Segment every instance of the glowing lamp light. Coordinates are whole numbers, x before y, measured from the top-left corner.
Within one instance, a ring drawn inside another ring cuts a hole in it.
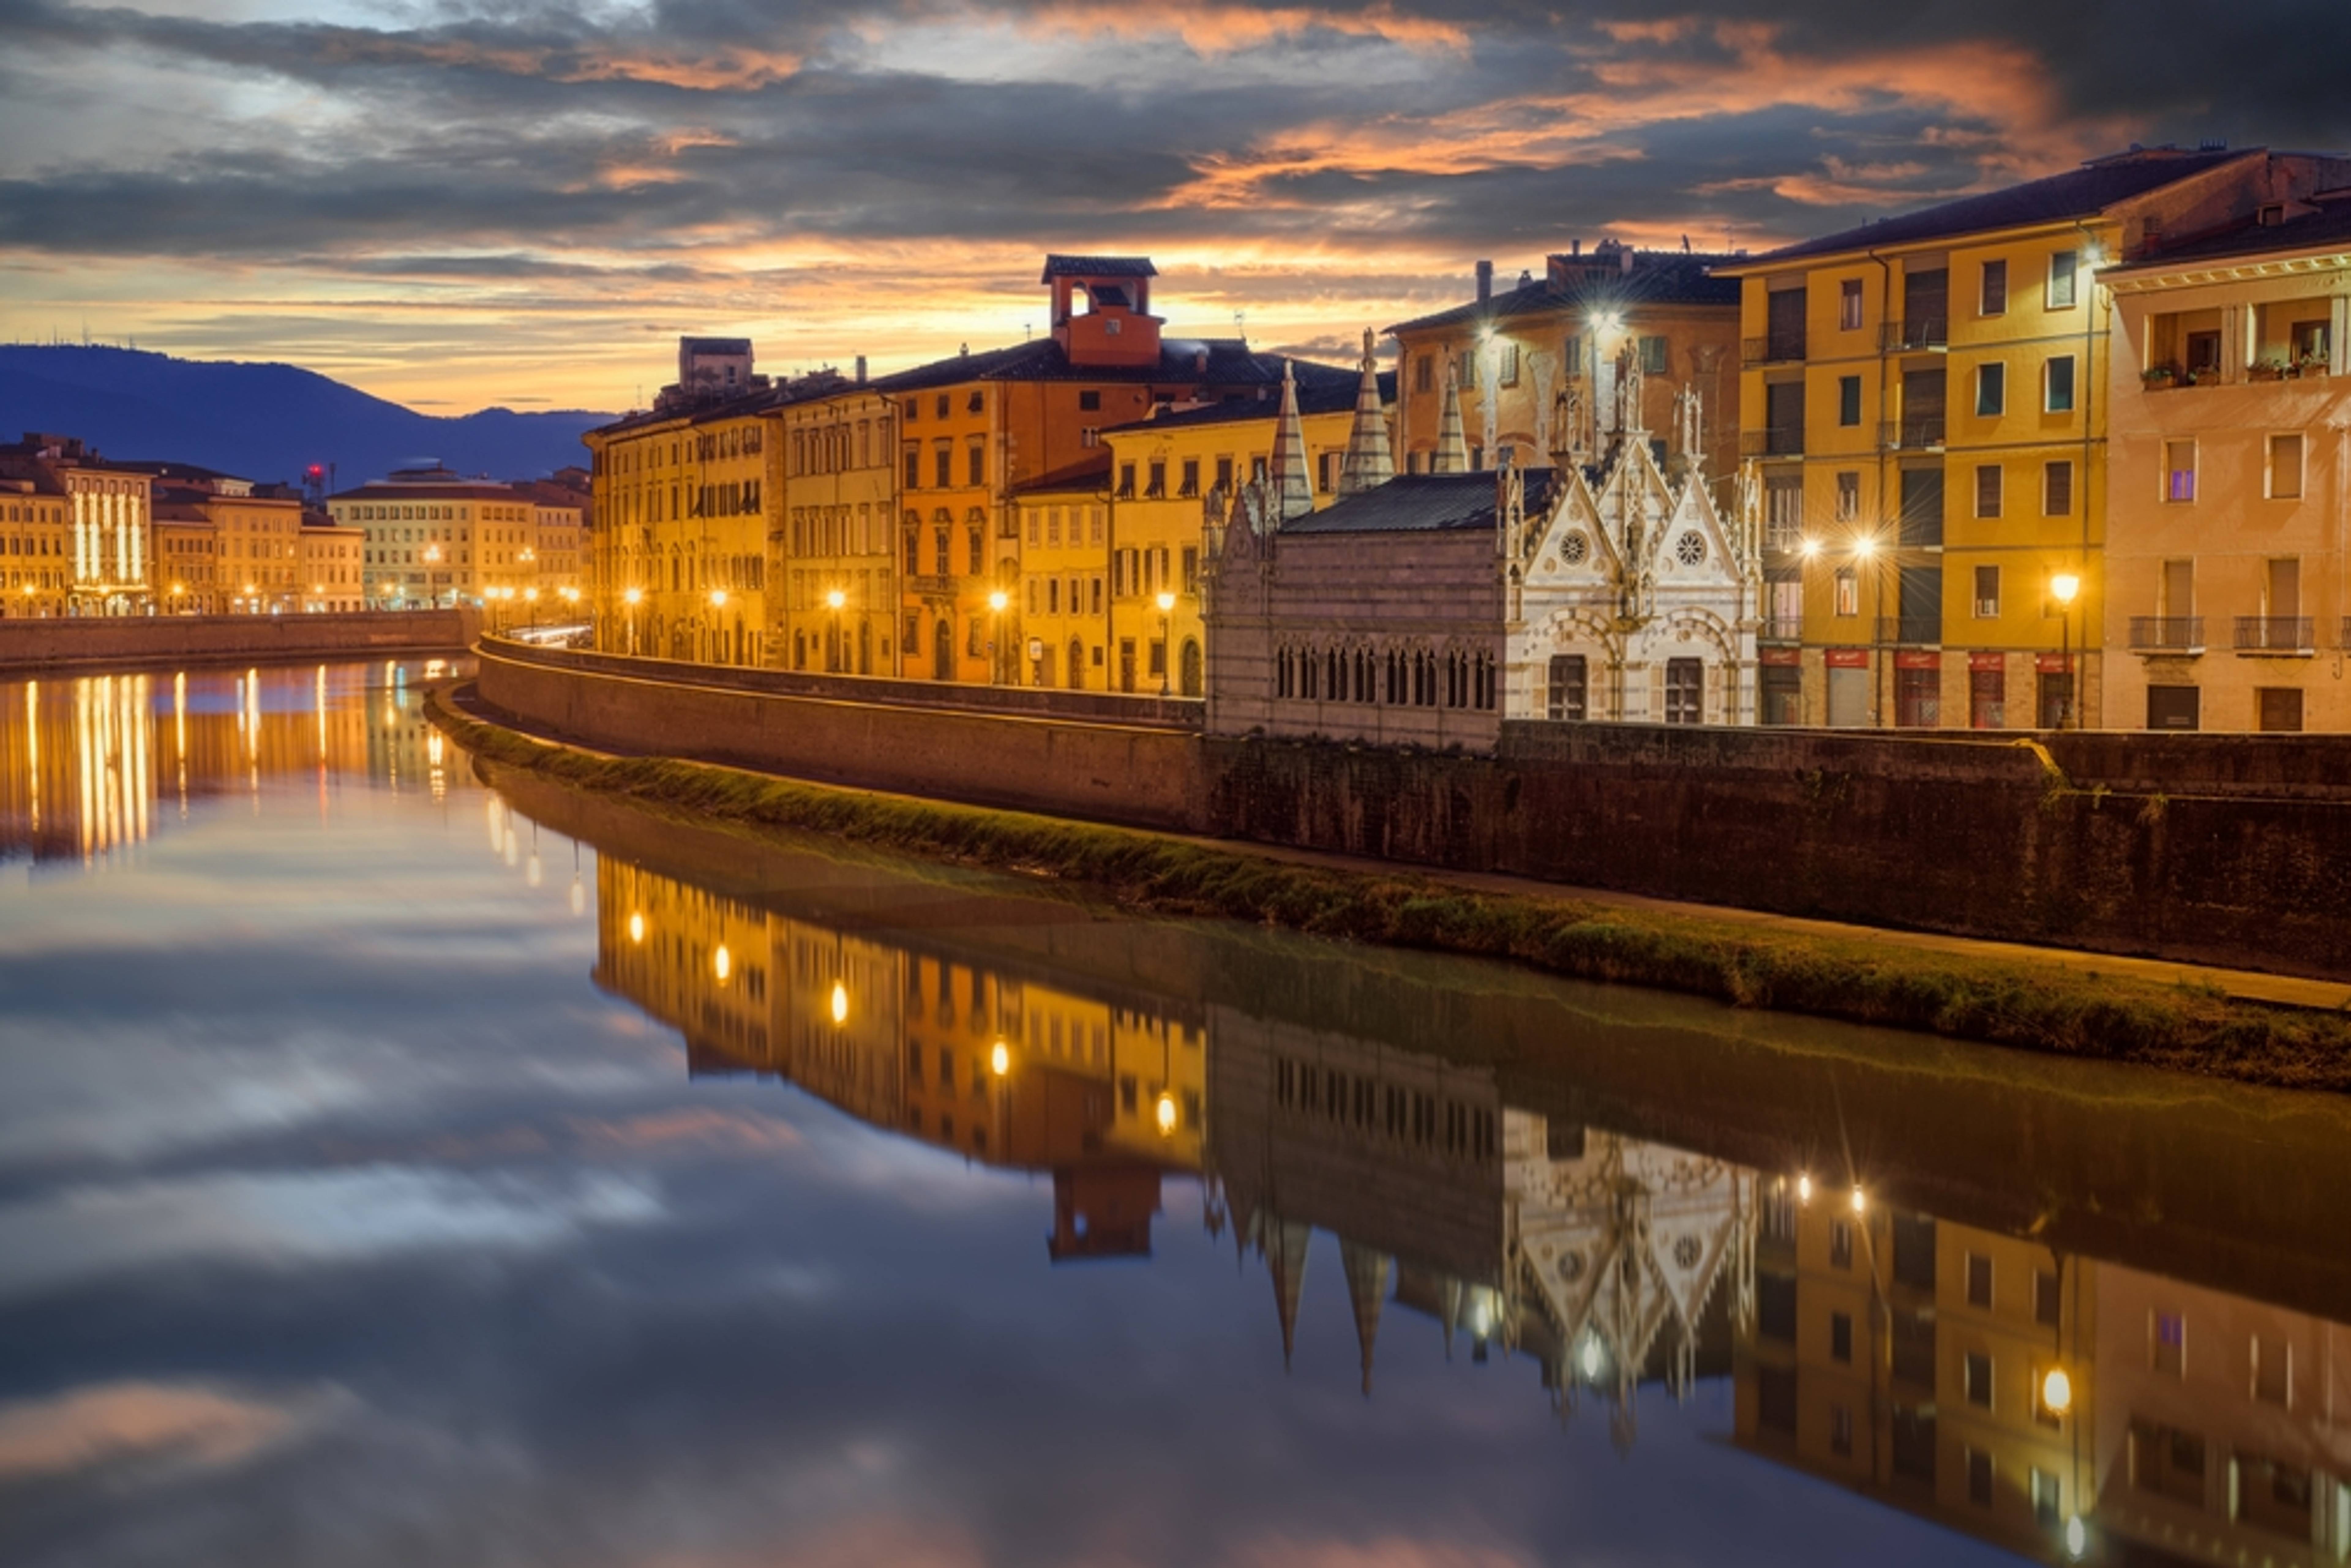
[[[715,607],[724,608],[727,601],[727,595],[726,590],[713,590],[709,596],[710,603]]]
[[[990,1069],[995,1076],[1003,1077],[1008,1073],[1010,1063],[1008,1047],[1003,1040],[998,1040],[990,1052]]]
[[[1001,613],[1008,605],[1008,596],[1002,590],[990,592],[986,601],[991,612]]]
[[[844,608],[846,596],[842,591],[835,589],[828,591],[825,597],[828,607],[837,612]]]
[[[2078,575],[2071,572],[2060,572],[2050,578],[2051,595],[2063,606],[2070,606],[2079,592],[2081,580]]]
[[[1623,319],[1620,313],[1611,310],[1594,311],[1588,319],[1588,323],[1594,332],[1602,335],[1612,334],[1622,329]]]
[[[1172,1092],[1163,1092],[1157,1099],[1155,1108],[1155,1117],[1158,1130],[1163,1136],[1172,1134],[1176,1128],[1177,1121],[1177,1107]]]
[[[636,605],[641,601],[643,595],[642,590],[634,587],[624,590],[622,597],[625,603],[632,607]]]
[[[1813,1195],[1813,1184],[1809,1175],[1800,1175],[1797,1185],[1797,1193],[1800,1203],[1809,1203]]]
[[[830,1007],[832,1020],[837,1026],[845,1023],[849,1013],[849,998],[844,985],[837,980],[831,990]]]
[[[2064,1542],[2066,1552],[2071,1558],[2078,1560],[2086,1553],[2087,1533],[2085,1522],[2079,1515],[2070,1517],[2064,1528]]]
[[[1857,558],[1866,559],[1875,554],[1876,548],[1876,539],[1872,536],[1863,536],[1856,540],[1853,549]]]
[[[2041,1391],[2043,1406],[2053,1414],[2063,1415],[2070,1408],[2073,1394],[2069,1375],[2062,1368],[2053,1367],[2048,1371],[2043,1379]]]
[[[1157,607],[1163,614],[1171,612],[1176,604],[1176,595],[1169,591],[1162,591],[1156,597],[1155,601]]]
[[[643,913],[632,913],[629,918],[627,929],[631,942],[640,944],[644,940],[646,925]]]
[[[731,952],[723,943],[716,948],[713,960],[716,976],[722,982],[729,978],[732,967]]]
[[[1799,554],[1807,560],[1814,559],[1820,554],[1821,546],[1818,540],[1807,538],[1801,541],[1799,547]]]
[[[1596,1380],[1604,1368],[1604,1359],[1601,1345],[1596,1337],[1586,1337],[1578,1354],[1580,1367],[1586,1380]]]
[[[1861,1186],[1856,1184],[1852,1190],[1851,1198],[1851,1205],[1853,1212],[1857,1215],[1865,1213],[1866,1203],[1865,1193]]]

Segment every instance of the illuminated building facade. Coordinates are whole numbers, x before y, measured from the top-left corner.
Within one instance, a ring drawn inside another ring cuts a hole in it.
[[[361,528],[334,523],[329,514],[304,514],[298,531],[298,568],[299,608],[305,612],[355,612],[364,609],[366,534]]]
[[[45,486],[40,476],[23,463],[12,463],[0,452],[0,616],[56,616],[66,612],[69,582],[70,510],[60,487]]]
[[[2019,728],[2103,723],[2105,664],[2095,632],[2105,622],[2109,297],[2103,271],[2342,176],[2334,161],[2294,155],[2157,148],[2095,161],[2076,171],[1937,206],[1735,262],[1719,271],[1741,281],[1741,453],[1761,464],[1766,572],[1764,723]]]
[[[482,608],[494,625],[519,621],[527,612],[528,592],[549,593],[559,580],[541,580],[539,548],[542,511],[566,514],[558,530],[568,540],[580,528],[577,509],[522,487],[484,479],[469,479],[438,465],[396,471],[384,478],[328,498],[327,510],[336,527],[359,528],[363,538],[366,609],[465,606]],[[286,541],[299,561],[298,539]]]
[[[10,487],[12,504],[35,515],[25,535],[36,545],[55,541],[47,529],[59,515],[65,523],[65,555],[57,567],[36,565],[43,557],[20,555],[16,613],[54,601],[55,591],[41,589],[41,578],[62,579],[62,612],[74,615],[144,614],[153,609],[152,487],[150,476],[131,466],[108,463],[78,438],[29,432],[22,442],[0,446],[0,484]]]
[[[1020,683],[1032,686],[1099,691],[1110,689],[1110,449],[1105,445],[1076,465],[1014,486],[1011,499],[1022,544],[1016,638]]]
[[[2277,731],[2351,729],[2351,701],[2335,672],[2351,643],[2351,571],[2343,528],[2351,464],[2344,430],[2351,423],[2351,199],[2340,196],[2263,206],[2249,222],[2103,274],[2114,298],[2117,346],[2113,360],[2104,661],[2107,673],[2106,722],[2117,727]]]
[[[770,413],[768,470],[771,491],[780,498],[769,521],[769,556],[779,591],[769,597],[773,661],[792,668],[867,675],[895,674],[898,666],[893,651],[900,599],[898,568],[896,402],[864,381],[861,371],[855,382],[776,406]]]

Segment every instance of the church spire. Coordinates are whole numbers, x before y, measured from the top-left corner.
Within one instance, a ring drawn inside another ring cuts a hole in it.
[[[1289,1367],[1294,1349],[1297,1316],[1311,1229],[1303,1222],[1277,1218],[1267,1226],[1273,1245],[1268,1249],[1269,1269],[1274,1287],[1282,1335],[1285,1369]]]
[[[1360,382],[1354,417],[1340,477],[1339,493],[1343,497],[1374,488],[1394,477],[1394,462],[1384,404],[1379,391],[1374,354],[1374,337],[1371,328],[1364,329]]]
[[[1384,1253],[1355,1242],[1342,1240],[1342,1261],[1357,1331],[1361,1357],[1363,1394],[1370,1396],[1377,1332],[1390,1279],[1391,1259]]]
[[[1275,502],[1276,526],[1310,514],[1313,508],[1312,491],[1291,362],[1284,359],[1280,405],[1268,474]]]
[[[1448,355],[1446,366],[1438,441],[1433,455],[1430,471],[1436,474],[1461,474],[1470,471],[1459,400],[1458,377],[1455,365]]]

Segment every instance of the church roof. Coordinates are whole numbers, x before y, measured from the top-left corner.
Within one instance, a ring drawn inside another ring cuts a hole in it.
[[[1283,525],[1283,534],[1335,534],[1442,531],[1495,527],[1497,474],[1486,471],[1455,475],[1402,475],[1374,489],[1341,499],[1323,510]],[[1523,471],[1526,509],[1531,516],[1546,504],[1553,476],[1552,469],[1533,468]]]
[[[920,391],[980,381],[1051,381],[1280,386],[1281,363],[1279,356],[1252,352],[1242,339],[1163,339],[1159,361],[1144,365],[1072,364],[1062,344],[1050,337],[1021,344],[953,356],[879,378],[870,384],[885,393]]]
[[[1647,304],[1737,305],[1740,294],[1736,280],[1715,277],[1712,270],[1734,260],[1729,255],[1671,251],[1625,250],[1554,258],[1559,271],[1495,293],[1488,301],[1473,301],[1391,326],[1388,331],[1396,334],[1591,308],[1604,304],[1614,309]],[[1630,256],[1633,264],[1626,268],[1619,258]]]

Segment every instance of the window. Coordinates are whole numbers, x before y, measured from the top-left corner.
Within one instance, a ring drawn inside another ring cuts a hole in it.
[[[2257,730],[2264,732],[2299,733],[2304,727],[2303,691],[2297,687],[2255,688]]]
[[[1897,726],[1908,727],[1934,727],[1939,725],[1939,706],[1941,674],[1939,668],[1899,667],[1895,673],[1896,720]]]
[[[1318,455],[1317,466],[1317,489],[1325,494],[1334,493],[1336,488],[1342,455],[1339,452],[1327,450]]]
[[[1980,314],[1988,317],[2003,315],[2007,308],[2008,287],[2007,262],[2003,260],[1988,260],[1982,267],[1980,292]]]
[[[920,488],[920,449],[917,444],[909,443],[904,450],[904,485],[908,490]]]
[[[2253,1367],[2253,1390],[2256,1400],[2291,1408],[2293,1375],[2291,1344],[2283,1340],[2257,1334],[2252,1337],[2251,1346]]]
[[[1667,662],[1665,721],[1669,724],[1699,724],[1703,717],[1703,664],[1696,658],[1672,658]]]
[[[2030,1485],[2032,1505],[2036,1524],[2043,1528],[2054,1528],[2059,1524],[2062,1507],[2061,1493],[2058,1478],[2053,1474],[2035,1468],[2031,1471]]]
[[[1145,498],[1165,499],[1166,492],[1166,462],[1163,459],[1154,459],[1147,465]]]
[[[1553,655],[1549,662],[1546,716],[1557,720],[1581,721],[1586,717],[1587,677],[1586,659],[1582,655]]]
[[[2071,513],[2074,484],[2074,465],[2071,460],[2053,460],[2044,465],[2043,487],[2043,514],[2049,517],[2064,517]]]
[[[1663,375],[1668,372],[1670,366],[1668,340],[1665,336],[1643,336],[1638,340],[1641,368],[1646,375]]]
[[[950,415],[950,395],[942,392],[935,398],[935,416],[944,420]]]
[[[1841,330],[1851,331],[1860,329],[1863,324],[1863,285],[1860,279],[1847,279],[1840,283],[1838,326]]]
[[[1989,361],[1978,367],[1977,382],[1976,413],[1982,417],[1999,416],[2005,413],[2005,365],[1999,361]]]
[[[2167,440],[2164,444],[2166,487],[2163,498],[2169,503],[2192,503],[2196,497],[2197,463],[2196,443],[2192,440]]]
[[[2047,291],[2047,307],[2052,309],[2071,308],[2077,303],[2078,253],[2071,249],[2053,253],[2050,260]]]
[[[1520,382],[1520,357],[1518,345],[1513,342],[1506,342],[1497,346],[1498,384],[1504,387],[1515,387]]]
[[[1425,393],[1433,391],[1433,356],[1425,352],[1415,357],[1413,388],[1416,392]]]
[[[1850,1222],[1840,1218],[1830,1221],[1829,1253],[1831,1266],[1842,1270],[1850,1270],[1853,1266],[1853,1229]]]
[[[1200,464],[1197,458],[1184,459],[1180,472],[1179,497],[1185,498],[1192,498],[1199,497]]]
[[[2072,413],[2074,408],[2075,361],[2072,356],[2056,356],[2048,361],[2044,368],[2044,411],[2051,413]]]
[[[1992,1304],[1992,1260],[1989,1256],[1970,1252],[1966,1259],[1967,1300],[1970,1306],[1989,1312]]]
[[[2002,468],[1997,463],[1978,465],[1975,474],[1975,516],[1980,518],[1998,518],[2001,514],[2002,486]]]
[[[1977,1507],[1991,1508],[1993,1499],[1993,1462],[1990,1452],[1970,1447],[1967,1449],[1966,1459],[1969,1500]]]
[[[2151,1325],[2152,1345],[2152,1366],[2156,1371],[2184,1378],[2184,1317],[2179,1313],[2154,1312]]]
[[[1133,462],[1120,464],[1118,482],[1115,493],[1116,498],[1132,499],[1135,498],[1136,467]]]
[[[1856,375],[1840,377],[1838,384],[1838,419],[1841,427],[1856,427],[1862,423],[1862,378]]]
[[[1839,471],[1835,476],[1836,492],[1835,507],[1836,520],[1843,522],[1856,521],[1860,515],[1860,473],[1856,471]]]
[[[984,486],[987,481],[985,445],[983,442],[976,440],[969,444],[967,450],[967,484],[976,486]]]
[[[1080,391],[1078,397],[1078,406],[1081,412],[1098,412],[1102,406],[1102,392],[1097,389],[1088,389]]]
[[[1974,570],[1974,613],[1977,618],[1996,619],[2001,613],[2001,568],[1996,565],[1979,565]]]
[[[1849,1406],[1840,1405],[1831,1407],[1830,1439],[1832,1452],[1840,1457],[1850,1457],[1853,1447],[1853,1416]]]
[[[935,478],[936,487],[948,488],[953,486],[953,451],[951,443],[941,441],[936,445],[935,451]]]
[[[1850,1364],[1853,1359],[1853,1319],[1846,1312],[1837,1312],[1831,1314],[1830,1335],[1832,1358],[1841,1364]]]
[[[2039,1325],[2054,1328],[2060,1324],[2062,1306],[2059,1277],[2054,1271],[2036,1270],[2034,1275],[2034,1320]]]
[[[2272,434],[2267,441],[2267,495],[2272,498],[2299,498],[2303,494],[2304,439],[2300,433]]]
[[[1840,617],[1853,617],[1858,614],[1857,574],[1853,567],[1841,567],[1836,571],[1834,583],[1834,613]]]
[[[1991,1380],[1992,1367],[1991,1357],[1987,1354],[1970,1352],[1963,1356],[1963,1391],[1967,1403],[1988,1409],[1992,1406]]]

